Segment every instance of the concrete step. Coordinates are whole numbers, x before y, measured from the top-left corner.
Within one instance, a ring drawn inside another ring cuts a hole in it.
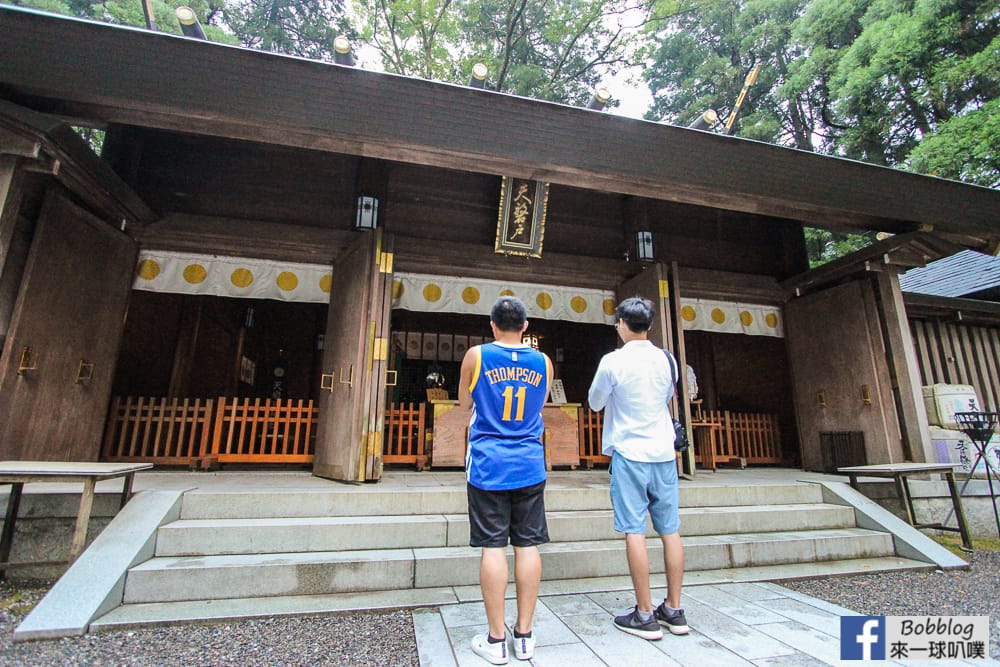
[[[463,514],[379,516],[269,518],[257,519],[183,519],[161,527],[157,533],[156,556],[180,556],[353,550],[464,546],[468,544],[469,528],[467,515]],[[761,532],[852,527],[855,523],[853,509],[842,506],[818,503],[810,504],[694,508],[680,509],[684,536],[727,534],[748,531]],[[550,536],[553,542],[614,539],[612,510],[548,511]]]
[[[379,515],[409,515],[462,514],[468,512],[465,487],[415,487],[389,490],[374,486],[359,485],[311,490],[276,490],[246,491],[194,489],[185,493],[180,519],[230,519],[350,516],[370,516],[374,507]],[[680,507],[724,507],[754,505],[822,503],[822,490],[818,484],[787,483],[746,486],[717,486],[682,483],[680,490]],[[603,484],[586,487],[560,487],[553,483],[546,489],[546,506],[549,511],[593,510],[611,509],[608,486]]]
[[[190,600],[349,593],[389,589],[434,588],[477,584],[480,550],[468,547],[430,547],[410,549],[384,549],[153,558],[130,569],[125,581],[124,598],[125,604]],[[895,554],[891,534],[853,528],[685,537],[686,570],[727,569],[830,560],[882,557]],[[628,573],[622,538],[607,540],[555,542],[542,546],[545,579],[575,579],[624,575]],[[662,572],[661,543],[657,540],[649,540],[651,572]]]
[[[219,600],[202,600],[127,604],[117,607],[90,624],[90,633],[111,632],[126,629],[198,622],[215,622],[251,618],[316,615],[350,611],[429,607],[481,600],[479,585],[293,596],[248,597]],[[741,582],[768,581],[862,574],[895,570],[926,570],[935,568],[934,564],[898,557],[882,557],[749,567],[734,569],[709,569],[686,572],[685,586]],[[631,582],[628,575],[580,579],[550,579],[542,582],[540,594],[544,596],[608,591],[631,590]],[[513,587],[509,587],[508,596],[513,597]]]

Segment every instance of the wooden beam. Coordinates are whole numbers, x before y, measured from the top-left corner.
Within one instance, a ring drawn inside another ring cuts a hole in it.
[[[184,252],[204,252],[208,247],[216,254],[308,263],[329,264],[357,237],[355,232],[281,223],[180,214],[169,214],[159,221],[144,228],[138,235],[140,248]]]
[[[122,221],[145,223],[153,221],[158,217],[132,189],[122,181],[109,165],[99,158],[76,132],[62,121],[0,99],[0,128],[35,137],[41,145],[41,166],[34,169],[53,175],[77,196],[84,200],[108,222],[117,226]]]
[[[38,158],[41,150],[41,143],[33,138],[24,136],[23,134],[15,132],[7,128],[0,127],[0,154],[18,156],[28,158]]]
[[[519,281],[612,290],[623,279],[640,271],[642,267],[638,263],[589,257],[582,261],[581,257],[544,251],[541,259],[494,254],[492,244],[477,245],[403,236],[396,233],[394,268],[396,272],[405,272],[455,276],[472,275],[486,279],[509,280],[513,278]]]
[[[942,239],[934,237],[924,232],[913,232],[892,237],[872,244],[860,250],[783,281],[780,286],[793,293],[801,293],[837,283],[860,274],[884,270],[888,267],[900,267],[911,268],[959,252],[963,248]]]

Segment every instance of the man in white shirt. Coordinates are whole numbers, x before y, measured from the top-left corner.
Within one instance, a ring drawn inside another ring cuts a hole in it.
[[[662,639],[661,625],[677,636],[690,632],[680,603],[684,564],[683,546],[679,533],[679,499],[673,424],[667,404],[674,392],[674,382],[666,352],[647,340],[654,316],[653,303],[638,296],[621,301],[616,310],[616,328],[624,346],[602,357],[589,391],[589,405],[594,410],[604,410],[603,453],[611,456],[611,491],[615,531],[625,533],[627,558],[637,603],[632,612],[615,618],[614,623],[619,630],[650,640]],[[649,559],[646,547],[647,512],[662,542],[668,595],[654,611],[650,588]]]

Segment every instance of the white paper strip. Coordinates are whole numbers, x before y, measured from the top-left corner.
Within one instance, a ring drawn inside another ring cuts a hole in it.
[[[740,333],[750,335],[760,335],[776,337],[783,337],[783,324],[779,307],[771,306],[700,299],[682,299],[681,319],[684,330],[698,330],[728,333]]]
[[[525,303],[530,318],[561,320],[589,323],[613,323],[615,297],[612,291],[560,286],[500,281],[471,278],[399,273],[394,275],[393,307],[422,312],[444,312],[486,315],[496,299],[503,295],[515,295]]]
[[[329,303],[332,283],[332,270],[330,266],[234,257],[160,251],[143,251],[139,256],[133,288],[150,291],[278,300],[297,302]]]
[[[143,251],[139,256],[133,288],[141,290],[248,298],[265,298],[296,302],[329,303],[333,272],[329,266],[201,254],[160,251]],[[444,312],[487,315],[493,302],[501,295],[517,295],[527,306],[530,318],[613,324],[616,301],[614,291],[472,278],[396,273],[394,278],[392,307],[424,312]],[[684,329],[783,337],[783,324],[779,307],[702,299],[682,299],[682,325]]]

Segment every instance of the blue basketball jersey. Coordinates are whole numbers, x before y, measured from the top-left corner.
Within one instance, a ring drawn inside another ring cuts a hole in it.
[[[490,342],[472,349],[477,350],[477,362],[470,389],[474,405],[469,431],[469,445],[466,458],[466,470],[469,483],[484,490],[509,490],[537,484],[546,478],[544,454],[542,408],[546,399],[551,370],[546,356],[526,345],[512,347]]]

